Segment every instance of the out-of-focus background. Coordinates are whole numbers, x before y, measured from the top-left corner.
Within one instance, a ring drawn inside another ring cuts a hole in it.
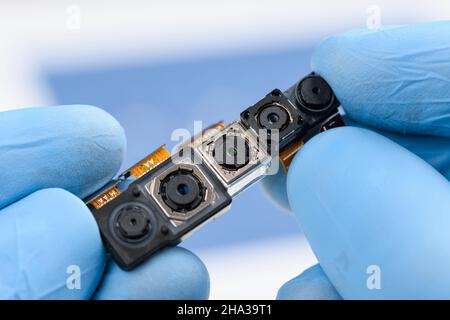
[[[450,2],[445,0],[424,1],[420,0],[375,1],[357,0],[338,1],[328,0],[302,1],[287,0],[217,1],[206,0],[124,1],[8,1],[0,2],[0,110],[34,106],[65,104],[89,104],[101,107],[115,116],[125,128],[128,139],[128,151],[123,168],[128,167],[166,141],[170,147],[176,143],[170,141],[172,130],[178,128],[193,130],[193,120],[202,120],[206,124],[221,120],[230,121],[238,118],[240,111],[255,102],[273,88],[285,89],[310,71],[309,61],[312,51],[324,37],[355,28],[375,28],[390,24],[405,24],[450,19]],[[270,202],[257,185],[234,200],[232,210],[224,216],[204,227],[183,244],[203,259],[211,274],[211,298],[273,299],[280,285],[316,262],[315,258],[294,218]]]

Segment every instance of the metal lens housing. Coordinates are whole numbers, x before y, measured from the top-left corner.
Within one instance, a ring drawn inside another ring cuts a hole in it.
[[[226,127],[215,135],[206,139],[200,146],[199,150],[205,162],[220,178],[231,196],[234,196],[261,178],[266,174],[267,170],[270,165],[271,159],[266,150],[266,145],[259,145],[257,136],[253,131],[245,129],[241,122],[236,121]]]

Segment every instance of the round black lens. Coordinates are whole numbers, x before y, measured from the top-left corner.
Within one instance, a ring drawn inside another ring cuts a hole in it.
[[[119,212],[117,219],[116,226],[122,236],[129,239],[135,240],[141,238],[145,236],[149,233],[151,227],[150,222],[147,211],[139,205],[134,204],[123,207]]]
[[[194,209],[200,204],[203,199],[204,193],[204,186],[196,176],[190,170],[180,169],[171,173],[161,181],[160,193],[165,203],[173,210],[184,213]]]
[[[304,79],[297,85],[296,92],[296,97],[297,101],[309,111],[314,112],[321,112],[326,110],[332,103],[333,96],[331,88],[323,78],[316,76],[311,76]]]
[[[281,106],[276,104],[272,104],[262,109],[262,111],[257,115],[260,124],[262,128],[270,130],[281,130],[285,128],[289,124],[290,118],[288,113],[285,108]]]
[[[271,125],[273,125],[279,122],[280,118],[280,116],[278,114],[274,113],[270,113],[268,116],[268,120]]]

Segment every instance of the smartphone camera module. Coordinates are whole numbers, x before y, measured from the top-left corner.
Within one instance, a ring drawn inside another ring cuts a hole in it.
[[[160,187],[160,193],[165,204],[173,210],[179,212],[188,212],[198,207],[204,198],[205,192],[205,185],[189,170],[179,168],[179,169],[166,176],[161,182]]]
[[[259,125],[263,128],[270,130],[282,130],[287,127],[288,124],[292,121],[288,112],[284,107],[278,104],[273,104],[267,106],[261,110],[257,117],[258,119]]]
[[[302,130],[303,119],[297,109],[280,90],[275,89],[261,100],[241,113],[241,122],[247,127],[252,129],[256,134],[260,134],[260,130],[266,130],[269,137],[267,144],[273,143],[274,132],[278,133],[277,143],[279,148],[281,149],[297,138],[297,133]]]
[[[232,199],[221,182],[206,165],[193,161],[199,159],[197,150],[189,149],[175,161],[165,153],[158,152],[145,159],[126,173],[130,172],[140,178],[124,185],[126,189],[120,188],[121,182],[116,182],[89,203],[102,233],[102,237],[109,251],[120,266],[124,269],[131,269],[143,261],[152,254],[163,247],[177,244],[208,220],[218,217],[230,207]],[[151,163],[158,163],[149,171],[143,170]]]
[[[300,109],[310,114],[322,114],[335,109],[339,104],[333,93],[332,89],[324,79],[316,74],[312,73],[300,81],[295,88],[295,99]]]
[[[124,240],[129,241],[139,241],[146,237],[150,235],[152,227],[150,219],[150,214],[148,208],[139,203],[130,203],[126,205],[118,208],[114,226],[117,231],[116,233],[120,235]]]
[[[271,159],[266,150],[266,144],[259,145],[257,136],[252,132],[244,128],[240,122],[233,122],[217,134],[203,141],[200,147],[200,151],[205,161],[218,175],[228,190],[229,194],[233,196],[264,176],[270,164]]]
[[[181,151],[176,160],[165,166],[155,169],[151,180],[144,186],[148,192],[174,227],[179,227],[190,224],[194,221],[201,221],[205,215],[213,215],[227,205],[229,196],[225,196],[226,192],[221,183],[213,176],[208,168],[203,163],[197,163],[194,159],[199,159],[197,152],[193,149],[189,149]]]
[[[284,92],[275,89],[258,102],[241,113],[240,121],[236,121],[226,126],[223,122],[217,123],[180,145],[173,155],[163,146],[147,156],[124,172],[85,201],[96,219],[106,248],[121,268],[132,269],[162,248],[176,245],[209,220],[217,218],[231,206],[232,198],[266,175],[277,173],[280,162],[286,172],[295,155],[309,139],[322,132],[344,125],[338,100],[325,80],[315,73],[311,73]]]
[[[200,168],[193,164],[184,163],[175,164],[170,168],[163,172],[152,183],[146,187],[168,217],[174,225],[178,226],[185,221],[212,203],[215,196],[214,187],[210,181],[200,169]]]

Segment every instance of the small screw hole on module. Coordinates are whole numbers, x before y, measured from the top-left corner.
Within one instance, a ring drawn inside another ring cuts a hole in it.
[[[281,96],[281,91],[279,90],[273,90],[271,93],[272,96],[276,96],[277,97]]]

